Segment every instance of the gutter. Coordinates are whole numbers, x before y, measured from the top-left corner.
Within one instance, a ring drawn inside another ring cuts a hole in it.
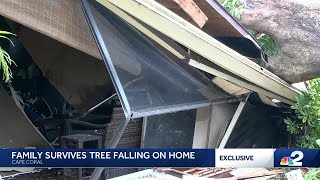
[[[259,50],[261,54],[261,59],[258,59],[259,63],[259,65],[267,69],[272,72],[273,72],[273,67],[268,63],[267,56],[262,48],[251,35],[240,23],[223,8],[221,4],[216,1],[212,0],[207,0],[205,1],[227,21],[244,37],[250,40]]]

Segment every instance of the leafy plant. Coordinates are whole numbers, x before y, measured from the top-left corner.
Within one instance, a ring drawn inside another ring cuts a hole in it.
[[[281,48],[279,44],[272,38],[268,35],[263,33],[259,33],[254,30],[252,30],[248,29],[249,33],[254,37],[260,46],[264,49],[266,54],[270,57],[274,56],[280,53],[281,52]],[[223,0],[219,2],[221,3],[221,4],[224,8],[227,11],[235,18],[239,20],[243,18],[245,6],[242,4],[240,0]]]
[[[274,56],[280,53],[281,52],[281,48],[279,44],[279,43],[276,42],[276,41],[266,34],[262,33],[262,35],[257,38],[257,42],[258,42],[260,46],[264,48],[266,54],[270,57]]]
[[[266,54],[270,57],[277,55],[281,52],[281,47],[278,42],[276,42],[273,38],[266,34],[262,33],[258,33],[257,31],[248,29],[248,32],[255,38],[258,43],[264,50]]]
[[[10,81],[12,77],[12,73],[10,67],[13,64],[15,64],[13,60],[11,58],[9,54],[0,46],[0,70],[4,71],[3,72],[3,79],[6,82]],[[5,31],[0,31],[0,38],[10,41],[10,42],[13,46],[13,42],[6,36],[11,35],[15,35],[15,34]]]
[[[317,146],[320,147],[320,139],[317,139],[316,142]]]
[[[310,87],[308,91],[303,93],[297,98],[297,102],[292,107],[295,111],[298,117],[298,119],[294,121],[288,118],[284,120],[287,126],[287,131],[293,136],[294,142],[293,142],[297,147],[306,148],[313,148],[320,147],[320,79],[310,80]]]
[[[290,134],[294,135],[299,133],[299,128],[297,124],[289,118],[285,119],[284,122],[285,122],[287,126],[286,126],[288,131],[289,131]]]
[[[244,5],[239,1],[241,0],[223,0],[222,2],[221,0],[221,5],[223,6],[225,10],[229,12],[233,17],[237,19],[241,19],[243,17],[244,11]]]

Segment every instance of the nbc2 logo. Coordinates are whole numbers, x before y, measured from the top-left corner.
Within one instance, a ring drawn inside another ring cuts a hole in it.
[[[302,162],[299,162],[303,159],[304,155],[303,152],[299,151],[293,151],[290,156],[291,157],[283,157],[280,162],[280,165],[283,166],[302,166]]]

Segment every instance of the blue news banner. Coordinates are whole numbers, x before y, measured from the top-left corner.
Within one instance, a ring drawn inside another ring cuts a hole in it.
[[[278,167],[320,167],[320,149],[214,149],[127,149],[84,149],[80,150],[70,149],[0,149],[0,167],[76,167],[162,167],[210,167],[233,168],[242,167],[246,168],[263,167],[267,168]]]
[[[84,149],[80,150],[64,149],[0,149],[0,167],[214,167],[214,149],[178,149],[180,150],[174,149],[120,149]]]

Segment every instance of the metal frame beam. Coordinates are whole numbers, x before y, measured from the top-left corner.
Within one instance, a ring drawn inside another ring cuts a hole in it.
[[[108,101],[118,95],[116,94],[118,93],[115,93],[113,94],[109,97],[99,103],[93,107],[91,108],[80,117],[84,117],[89,114],[97,108],[104,104],[104,103]]]
[[[90,6],[86,0],[80,0],[80,3],[88,23],[90,28],[93,33],[95,40],[100,43],[97,43],[100,52],[106,65],[111,78],[117,93],[119,96],[120,101],[126,117],[129,118],[131,115],[129,103],[126,97],[122,95],[125,94],[123,89],[118,87],[122,86],[120,81],[118,77],[114,66],[110,66],[108,65],[113,63],[112,62],[108,51],[105,44],[104,43],[102,35],[100,34],[96,24],[92,16],[92,13],[90,8],[88,7]]]
[[[206,72],[211,74],[222,78],[233,83],[251,90],[262,94],[270,98],[273,98],[279,100],[283,102],[291,105],[295,103],[290,99],[285,98],[273,92],[260,87],[254,84],[244,80],[242,80],[231,75],[218,70],[206,65],[194,60],[190,60],[188,64],[199,69]]]
[[[238,107],[229,125],[221,142],[220,143],[219,147],[218,147],[219,149],[224,148],[229,139],[230,136],[240,116],[245,106],[246,102],[240,102]]]
[[[108,149],[112,149],[116,148],[117,145],[127,126],[130,120],[131,119],[125,118],[119,125],[115,132],[113,133],[111,141],[108,143],[106,148]],[[90,180],[95,180],[99,179],[105,168],[95,168],[91,176],[90,175]]]
[[[221,98],[213,100],[207,100],[209,101],[199,103],[199,102],[183,104],[179,104],[175,105],[167,106],[164,108],[158,108],[160,107],[154,108],[146,109],[142,111],[132,111],[132,115],[131,118],[139,118],[148,116],[164,114],[177,112],[200,108],[203,107],[210,106],[218,104],[229,103],[238,102],[244,100],[246,97],[246,95],[238,95],[240,96],[235,96],[223,98]]]

